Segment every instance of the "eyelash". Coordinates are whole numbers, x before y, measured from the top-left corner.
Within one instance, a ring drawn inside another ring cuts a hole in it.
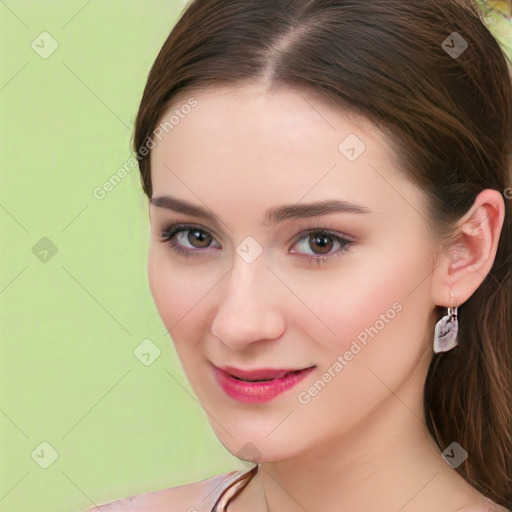
[[[341,248],[329,255],[309,256],[302,257],[311,265],[317,264],[318,266],[331,260],[340,255],[345,253],[352,246],[353,241],[343,237],[331,231],[319,228],[320,229],[312,229],[300,233],[294,240],[294,245],[303,240],[313,235],[326,236],[341,244]],[[193,231],[195,230],[207,235],[213,236],[209,231],[195,225],[187,224],[174,224],[169,226],[160,233],[160,241],[168,245],[172,250],[181,255],[186,257],[199,256],[208,249],[201,249],[193,250],[181,248],[176,241],[176,235],[182,232]],[[301,225],[300,230],[304,228]]]

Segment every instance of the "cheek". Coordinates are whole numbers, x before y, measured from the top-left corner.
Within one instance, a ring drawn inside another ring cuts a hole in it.
[[[170,329],[179,319],[180,302],[178,299],[179,294],[175,291],[182,289],[183,285],[182,279],[178,273],[173,272],[160,253],[160,249],[150,248],[148,263],[148,277],[150,289],[156,307],[161,318],[167,329]]]
[[[300,398],[312,402],[304,409],[315,415],[322,415],[336,404],[336,413],[348,428],[389,395],[389,389],[397,389],[416,367],[423,364],[423,359],[430,349],[425,339],[430,312],[429,280],[425,279],[431,269],[428,253],[419,246],[415,250],[403,251],[399,254],[382,254],[355,258],[345,267],[339,267],[331,273],[326,272],[315,280],[316,286],[303,282],[304,300],[336,334],[327,337],[319,335],[318,322],[311,314],[307,324],[309,337],[324,349],[316,352],[321,382],[310,382],[298,390],[304,393]],[[295,322],[301,321],[296,317]]]
[[[159,247],[151,246],[149,251],[148,264],[148,276],[150,289],[158,312],[166,328],[172,336],[176,330],[186,325],[187,315],[191,312],[201,293],[199,279],[180,269],[171,263],[170,255],[165,254],[166,251]]]
[[[166,328],[176,345],[187,343],[187,339],[199,341],[204,327],[202,308],[207,304],[209,294],[214,293],[214,289],[222,278],[222,272],[214,271],[206,265],[202,266],[191,263],[177,264],[167,252],[166,248],[150,246],[148,258],[148,277],[150,290],[158,312]]]
[[[302,283],[305,301],[337,335],[328,337],[319,336],[315,328],[320,323],[313,318],[309,323],[310,337],[325,348],[319,362],[321,379],[329,384],[318,383],[317,389],[322,389],[311,408],[321,414],[323,410],[329,410],[328,404],[337,404],[337,413],[349,421],[356,421],[359,413],[363,414],[389,395],[389,389],[396,389],[431,349],[424,338],[429,332],[430,297],[428,276],[431,269],[429,255],[418,246],[415,256],[411,251],[393,255],[389,254],[381,259],[370,261],[370,257],[362,258],[342,269],[333,270],[332,274],[326,273],[315,280],[316,287],[307,284],[306,280]],[[310,388],[312,395],[316,396],[317,390]],[[308,389],[302,388],[303,392],[309,395]]]
[[[310,338],[330,349],[341,351],[348,350],[352,340],[359,339],[364,343],[365,339],[373,339],[377,333],[380,339],[392,324],[400,324],[405,316],[404,311],[410,307],[422,292],[419,288],[415,293],[409,293],[418,286],[429,272],[428,261],[410,258],[408,254],[399,255],[393,254],[380,258],[360,254],[341,262],[331,269],[319,271],[314,277],[311,273],[289,276],[289,280],[293,283],[293,290],[302,303],[298,303],[294,311],[289,311],[294,318],[293,323],[303,326],[308,331]],[[410,261],[416,262],[411,266]]]

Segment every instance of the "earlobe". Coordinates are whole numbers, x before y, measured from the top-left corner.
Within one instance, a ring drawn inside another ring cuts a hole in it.
[[[494,262],[504,218],[505,207],[503,198],[497,190],[486,189],[478,195],[469,211],[459,222],[457,232],[452,242],[440,252],[432,277],[432,298],[436,305],[448,307],[459,306],[469,299],[484,280],[491,269]]]

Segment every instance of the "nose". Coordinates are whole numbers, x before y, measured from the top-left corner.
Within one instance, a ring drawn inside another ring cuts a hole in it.
[[[239,350],[252,343],[259,341],[277,339],[282,335],[286,327],[284,312],[280,306],[285,302],[280,299],[279,289],[280,283],[266,266],[265,259],[261,257],[253,263],[248,263],[236,255],[231,271],[225,279],[219,297],[219,304],[210,328],[212,334],[233,350]]]

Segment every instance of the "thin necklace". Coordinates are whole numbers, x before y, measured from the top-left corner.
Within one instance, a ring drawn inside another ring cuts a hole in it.
[[[263,491],[263,496],[264,496],[266,512],[270,512],[269,509],[265,490],[262,485],[261,487]]]

